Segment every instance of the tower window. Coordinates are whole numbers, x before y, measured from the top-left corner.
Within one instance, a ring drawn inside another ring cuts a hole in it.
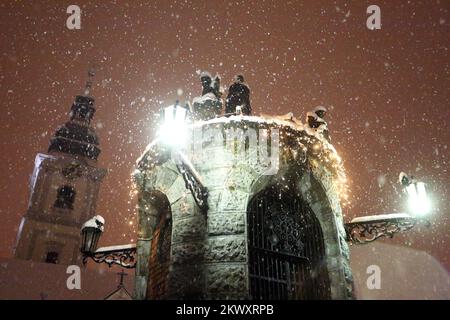
[[[75,201],[75,195],[76,193],[74,188],[70,186],[63,186],[58,189],[57,196],[57,198],[54,205],[56,207],[66,209],[73,209],[74,199]]]
[[[54,251],[48,251],[46,257],[45,262],[48,263],[54,264],[58,264],[58,259],[59,253]]]

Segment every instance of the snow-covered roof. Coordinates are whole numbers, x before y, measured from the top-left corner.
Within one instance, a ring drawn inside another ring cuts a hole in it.
[[[292,112],[290,112],[284,115],[275,116],[264,114],[257,116],[236,115],[225,117],[218,117],[207,120],[196,120],[190,127],[194,129],[210,125],[228,124],[235,123],[245,123],[245,125],[257,124],[271,126],[281,126],[288,127],[296,131],[303,132],[308,136],[321,143],[324,149],[335,154],[337,159],[340,159],[335,149],[321,133],[320,130],[315,130],[304,124],[294,116]],[[137,165],[146,159],[146,155],[153,150],[157,150],[160,140],[157,136],[146,148],[143,154],[137,160]]]
[[[295,118],[292,112],[284,115],[275,116],[263,114],[259,116],[235,115],[226,117],[224,116],[214,118],[207,120],[197,120],[188,126],[193,130],[202,130],[208,126],[215,127],[240,127],[247,128],[254,127],[257,129],[272,128],[277,129],[284,133],[280,135],[280,138],[294,142],[285,144],[280,139],[280,145],[287,146],[285,149],[294,148],[301,148],[303,153],[309,152],[307,157],[312,167],[317,169],[319,162],[322,168],[326,168],[331,175],[332,182],[335,186],[344,202],[344,204],[348,203],[346,176],[342,160],[335,149],[319,130],[312,129],[306,124]],[[168,150],[166,145],[162,143],[160,137],[158,137],[148,145],[143,153],[137,161],[137,168],[135,172],[135,176],[139,176],[139,172],[151,169],[155,166],[164,162],[168,159]],[[321,129],[326,129],[324,122]],[[297,153],[294,149],[294,158]]]
[[[283,125],[292,126],[292,123],[288,121],[287,116],[292,116],[292,113],[288,113],[287,115],[281,116],[271,116],[264,114],[260,116],[235,115],[227,117],[219,117],[207,120],[199,120],[194,123],[194,127],[198,127],[209,124],[213,124],[226,123],[246,121],[251,122],[257,123],[276,124]],[[295,122],[296,126],[301,126],[297,129],[303,130],[304,128],[302,123],[299,121]]]
[[[298,131],[303,131],[307,134],[314,137],[323,143],[326,147],[334,152],[336,152],[334,148],[323,136],[323,135],[304,124],[299,120],[294,117],[292,112],[287,113],[289,114],[278,116],[274,116],[263,114],[259,116],[253,116],[237,115],[226,117],[219,117],[207,120],[196,121],[193,125],[194,128],[212,124],[216,124],[238,122],[246,121],[247,122],[262,124],[273,125],[286,126]]]

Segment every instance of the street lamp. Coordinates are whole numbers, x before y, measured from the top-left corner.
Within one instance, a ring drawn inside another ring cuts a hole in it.
[[[98,242],[102,233],[103,233],[105,220],[102,216],[97,215],[85,222],[81,230],[81,234],[82,238],[81,243],[81,247],[80,251],[85,255],[89,256],[93,255],[97,248]]]
[[[431,206],[425,190],[425,184],[422,182],[417,182],[409,185],[406,189],[409,199],[408,198],[409,208],[412,214],[416,216],[424,216],[430,212]]]
[[[164,108],[163,118],[163,122],[158,134],[162,141],[167,144],[171,146],[178,146],[184,143],[187,136],[188,112],[188,107],[181,107],[177,101],[174,105]]]
[[[104,226],[105,222],[104,218],[99,215],[98,214],[84,223],[81,230],[81,246],[80,250],[83,257],[83,263],[86,264],[89,257],[96,263],[105,263],[111,266],[115,264],[125,268],[135,268],[136,264],[136,245],[134,244],[97,248],[99,240],[104,230]]]
[[[417,181],[412,177],[408,177],[405,173],[401,172],[399,176],[399,181],[408,197],[409,209],[410,213],[388,214],[370,216],[354,218],[351,222],[344,225],[346,232],[348,241],[357,244],[369,243],[383,237],[387,237],[391,238],[397,233],[407,231],[415,227],[418,221],[424,222],[428,227],[430,223],[421,218],[430,212],[431,206],[425,190],[425,183]]]
[[[189,119],[188,114],[188,107],[182,107],[177,103],[164,109],[163,122],[159,131],[157,141],[161,141],[171,147],[172,154],[177,159],[174,159],[178,170],[185,182],[186,186],[191,192],[195,201],[202,211],[206,213],[208,192],[206,188],[203,184],[200,176],[189,160],[181,151],[179,146],[183,145],[187,136],[187,132]],[[135,244],[129,244],[97,248],[100,237],[103,232],[105,221],[101,216],[95,216],[86,222],[83,226],[81,232],[82,238],[80,250],[83,256],[83,263],[86,263],[89,258],[98,263],[105,263],[110,266],[115,264],[125,268],[135,268],[137,251]]]
[[[178,100],[175,104],[165,108],[163,115],[163,122],[159,131],[158,132],[158,139],[164,143],[171,147],[171,154],[179,172],[182,176],[185,182],[186,187],[190,190],[195,202],[205,214],[209,206],[207,205],[208,191],[202,181],[201,177],[187,157],[183,153],[181,148],[185,143],[188,135],[189,113],[189,109],[187,105],[184,107],[180,107]]]
[[[431,204],[427,196],[425,188],[425,183],[418,181],[412,176],[408,177],[404,172],[401,172],[399,176],[399,181],[408,197],[408,202],[409,210],[413,216],[418,217],[422,217],[427,214],[431,212]]]
[[[430,213],[431,205],[426,193],[425,188],[425,184],[422,182],[415,182],[406,187],[406,191],[408,195],[408,199],[409,209],[414,216],[421,217]]]

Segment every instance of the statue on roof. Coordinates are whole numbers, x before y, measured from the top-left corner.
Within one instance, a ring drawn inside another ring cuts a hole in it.
[[[241,113],[245,115],[251,115],[250,92],[249,86],[245,83],[243,75],[237,75],[233,83],[230,87],[228,93],[226,101],[226,106],[225,113],[226,115],[236,113]]]
[[[213,80],[211,76],[208,72],[201,72],[200,79],[202,87],[202,91],[201,96],[197,97],[193,99],[192,110],[195,119],[200,120],[207,120],[215,117],[220,115],[223,106],[223,102],[221,98],[222,94],[220,87],[220,78],[217,74]]]
[[[322,106],[318,106],[311,111],[307,113],[306,120],[308,127],[314,130],[323,135],[323,136],[329,143],[331,140],[329,134],[329,132],[326,121],[325,122],[324,118],[327,112],[326,108]]]

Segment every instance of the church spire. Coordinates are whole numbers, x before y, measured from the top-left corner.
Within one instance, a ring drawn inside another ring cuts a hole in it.
[[[78,90],[80,94],[76,96],[71,108],[70,117],[67,122],[57,129],[50,141],[49,150],[50,155],[40,153],[36,156],[35,165],[30,184],[30,194],[28,209],[22,220],[17,239],[15,254],[16,258],[40,262],[55,263],[67,265],[75,265],[80,263],[80,228],[89,217],[97,215],[96,206],[100,185],[106,173],[105,169],[98,167],[96,161],[100,153],[99,141],[91,122],[95,111],[94,100],[92,96],[92,80],[94,73],[92,69],[88,72],[88,79],[85,87]]]
[[[85,125],[89,125],[94,115],[95,111],[94,103],[95,99],[90,95],[92,88],[92,81],[95,74],[94,69],[90,68],[88,71],[88,79],[86,83],[83,95],[76,96],[75,102],[72,106],[70,114],[70,120],[80,122]]]
[[[95,75],[95,71],[94,67],[91,67],[88,71],[88,81],[87,79],[84,92],[84,96],[89,96],[92,88],[92,82],[93,78]]]
[[[100,154],[99,141],[94,129],[91,126],[91,121],[96,110],[94,104],[95,100],[91,95],[93,78],[95,74],[95,70],[91,67],[88,71],[88,79],[86,83],[84,91],[82,95],[77,95],[70,111],[70,121],[58,128],[53,138],[51,139],[48,151],[60,152],[96,160]]]

